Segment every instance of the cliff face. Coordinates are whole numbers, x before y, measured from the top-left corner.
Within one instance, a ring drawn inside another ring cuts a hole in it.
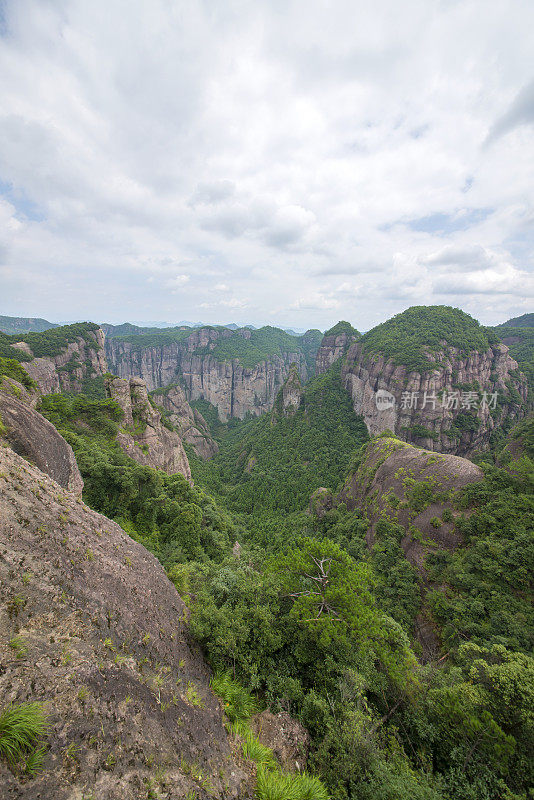
[[[209,688],[209,672],[198,649],[190,642],[187,626],[187,609],[157,560],[112,521],[90,510],[76,497],[5,446],[0,449],[0,680],[0,707],[27,702],[40,702],[48,715],[48,730],[43,739],[43,771],[34,777],[23,776],[0,758],[0,795],[3,800],[69,800],[85,798],[137,800],[143,797],[210,797],[231,800],[247,795],[247,776],[236,762],[223,724],[220,704]],[[9,643],[18,641],[17,651]]]
[[[121,407],[124,414],[123,426],[117,436],[118,443],[128,456],[143,465],[162,470],[170,474],[180,473],[191,482],[191,474],[188,460],[179,435],[175,432],[167,429],[162,422],[161,414],[151,406],[145,382],[138,378],[123,379],[119,378],[110,378],[107,382],[108,395]]]
[[[201,328],[193,330],[190,335],[180,341],[151,345],[140,344],[136,342],[113,338],[106,339],[105,346],[106,356],[112,372],[122,378],[141,377],[145,382],[149,391],[175,383],[181,371],[182,358],[187,354],[199,349],[213,349],[217,341],[231,336],[234,332],[226,329]]]
[[[23,364],[24,369],[32,379],[36,382],[38,391],[42,395],[60,392],[81,392],[84,379],[104,375],[107,371],[107,365],[104,346],[105,342],[104,332],[100,329],[86,333],[87,338],[79,337],[73,342],[68,343],[59,355],[47,357],[38,357]],[[29,346],[25,341],[12,345],[30,355],[34,355]]]
[[[205,460],[209,459],[218,452],[218,445],[211,436],[208,426],[202,415],[197,410],[193,410],[187,401],[184,393],[180,386],[174,385],[161,392],[157,392],[152,395],[152,401],[166,412],[168,420],[177,428],[181,439],[191,445],[199,456]]]
[[[232,417],[244,418],[248,413],[258,416],[272,409],[276,395],[289,373],[290,364],[296,363],[302,379],[307,380],[306,358],[302,352],[292,352],[270,356],[253,367],[243,367],[237,358],[221,360],[210,354],[219,340],[235,335],[234,330],[196,329],[182,341],[154,346],[141,346],[134,342],[111,339],[106,340],[106,352],[111,371],[121,377],[140,376],[150,391],[176,383],[180,377],[185,385],[188,400],[205,399],[217,408],[222,422]],[[246,339],[251,337],[250,331],[244,330],[239,333]]]
[[[346,353],[354,338],[346,333],[341,333],[337,335],[326,335],[324,336],[316,356],[316,364],[315,371],[317,375],[326,372],[331,365]]]
[[[232,417],[244,418],[248,413],[258,416],[272,409],[278,391],[288,375],[291,363],[296,363],[302,378],[306,380],[306,368],[304,358],[299,352],[285,357],[274,356],[252,368],[244,367],[235,359],[230,362],[220,362],[212,356],[187,356],[182,361],[182,373],[190,401],[203,398],[218,408],[220,420],[225,421]]]
[[[279,401],[281,405],[281,410],[284,416],[290,416],[300,409],[303,398],[303,389],[298,372],[296,367],[291,367],[290,373],[279,393]]]
[[[360,342],[355,342],[350,346],[342,372],[342,381],[352,397],[355,412],[362,415],[372,436],[389,429],[403,439],[415,442],[428,449],[448,453],[465,454],[487,446],[492,431],[506,420],[518,419],[523,415],[527,394],[526,377],[518,371],[518,364],[511,358],[505,345],[496,343],[483,352],[473,352],[467,356],[456,348],[444,346],[442,351],[434,352],[431,360],[440,366],[427,372],[411,372],[380,355],[365,353]],[[484,391],[488,402],[482,403]]]
[[[82,494],[83,482],[72,449],[51,423],[33,408],[26,400],[27,393],[23,394],[24,388],[12,380],[9,384],[11,390],[20,389],[14,394],[0,389],[0,445],[3,439],[18,454],[54,479],[59,485],[78,495]]]

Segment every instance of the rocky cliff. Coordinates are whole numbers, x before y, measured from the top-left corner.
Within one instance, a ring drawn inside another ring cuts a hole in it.
[[[191,482],[191,473],[188,460],[180,437],[176,432],[165,427],[160,412],[154,408],[149,398],[146,385],[141,378],[126,379],[111,377],[105,381],[109,397],[119,405],[124,415],[121,427],[117,436],[117,442],[127,455],[140,464],[165,471],[170,474],[180,473]]]
[[[251,368],[244,367],[236,360],[222,362],[210,355],[205,356],[189,355],[182,360],[182,374],[189,399],[193,401],[202,398],[208,401],[218,409],[220,419],[224,422],[233,417],[243,418],[248,414],[258,416],[272,409],[278,391],[288,375],[291,363],[296,363],[303,380],[306,380],[307,372],[303,356],[297,352],[283,357],[275,355]]]
[[[158,390],[151,395],[151,399],[162,411],[166,418],[177,430],[182,440],[191,445],[197,454],[206,461],[218,452],[218,445],[211,436],[208,425],[200,412],[190,406],[181,387],[177,384]]]
[[[342,382],[350,394],[355,412],[362,415],[372,436],[388,429],[405,440],[414,442],[431,450],[462,455],[487,447],[492,433],[497,428],[521,417],[526,411],[527,383],[517,364],[495,334],[458,309],[442,306],[414,307],[378,326],[350,346],[342,366]]]
[[[511,358],[505,345],[496,343],[483,352],[462,353],[459,349],[444,346],[432,356],[436,367],[425,372],[412,371],[379,354],[367,354],[360,343],[354,343],[349,349],[342,371],[342,380],[352,399],[355,412],[362,415],[372,436],[389,429],[402,438],[443,453],[467,454],[475,450],[487,447],[492,432],[507,421],[515,420],[523,416],[527,395],[526,377],[519,372],[517,363]]]
[[[186,625],[187,610],[156,559],[124,533],[117,524],[87,508],[78,498],[11,450],[3,446],[0,455],[0,708],[37,701],[48,715],[48,728],[40,743],[43,771],[32,776],[24,773],[24,761],[12,767],[0,757],[0,795],[3,800],[73,800],[85,798],[136,800],[151,797],[213,797],[230,800],[250,794],[246,787],[247,776],[234,757],[223,723],[220,704],[209,688],[209,672],[198,649],[191,643]]]
[[[333,363],[346,354],[351,343],[360,338],[359,332],[355,329],[348,322],[342,321],[325,333],[316,355],[315,372],[317,375],[325,373]]]
[[[60,346],[51,348],[51,355],[37,355],[45,348],[39,347],[39,338],[50,334],[31,334],[26,341],[14,342],[12,347],[22,352],[31,359],[23,363],[24,369],[35,382],[40,395],[62,392],[80,392],[86,379],[104,376],[107,371],[104,344],[105,339],[103,331],[96,326],[88,326],[82,335],[67,336]],[[67,331],[74,326],[53,329],[52,334],[59,340],[63,331]]]
[[[51,423],[32,407],[23,387],[11,381],[9,387],[14,393],[0,389],[0,443],[4,442],[18,454],[54,479],[61,486],[78,495],[82,494],[83,482],[72,449]]]
[[[179,331],[176,341],[169,341],[169,334],[131,336],[121,339],[116,337],[106,340],[106,354],[111,370],[120,377],[140,376],[152,390],[182,381],[189,401],[205,399],[217,408],[222,422],[234,417],[244,418],[249,413],[258,416],[272,408],[278,391],[289,373],[290,364],[295,363],[304,382],[308,376],[306,347],[315,354],[313,343],[304,337],[292,337],[285,333],[281,346],[277,341],[278,352],[268,353],[264,341],[270,335],[270,331],[261,338],[263,329],[259,331],[203,328],[191,331]]]
[[[277,409],[285,416],[290,416],[300,409],[303,403],[304,392],[298,371],[296,367],[292,366],[288,377],[284,383],[278,394],[276,405]]]

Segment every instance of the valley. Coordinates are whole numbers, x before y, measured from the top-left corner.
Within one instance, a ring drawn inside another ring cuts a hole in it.
[[[345,320],[326,331],[293,335],[281,329],[216,326],[152,328],[86,323],[55,327],[45,321],[0,317],[0,481],[0,655],[0,797],[112,800],[116,798],[257,798],[261,800],[527,800],[533,782],[534,622],[532,599],[534,556],[534,431],[532,314],[488,329],[457,307],[416,305],[364,333]],[[33,703],[47,725],[11,758],[2,755],[2,708],[24,708]]]

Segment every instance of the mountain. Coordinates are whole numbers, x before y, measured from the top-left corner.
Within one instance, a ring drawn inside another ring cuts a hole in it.
[[[496,327],[496,329],[501,328],[521,328],[534,327],[534,313],[526,313],[526,314],[510,319]]]
[[[362,415],[371,434],[376,434],[388,429],[401,437],[430,449],[447,453],[464,454],[487,447],[493,432],[510,425],[526,413],[527,401],[527,382],[505,345],[501,343],[493,330],[479,325],[473,318],[458,309],[442,306],[413,307],[371,330],[350,346],[343,364],[342,379],[352,398],[355,412]]]
[[[7,334],[15,334],[33,332],[41,332],[53,328],[59,327],[59,325],[40,318],[32,318],[1,316],[0,314],[0,331]]]
[[[341,321],[325,332],[316,356],[316,374],[323,374],[336,361],[345,355],[350,344],[360,338],[361,334],[349,323],[345,321]]]
[[[510,354],[518,363],[519,367],[527,377],[530,395],[529,399],[531,408],[533,403],[534,381],[534,314],[526,314],[499,325],[493,329],[500,339],[509,349]]]
[[[241,328],[235,331],[226,328],[206,326],[192,331],[188,329],[169,329],[164,331],[130,335],[114,335],[106,340],[106,353],[110,369],[121,377],[140,376],[151,390],[182,382],[188,401],[206,400],[218,409],[222,421],[234,417],[243,418],[248,414],[259,415],[272,408],[276,394],[288,374],[290,365],[296,362],[303,380],[307,380],[314,368],[314,360],[321,336],[318,331],[310,331],[299,337],[291,336],[278,328],[266,327],[256,330]]]

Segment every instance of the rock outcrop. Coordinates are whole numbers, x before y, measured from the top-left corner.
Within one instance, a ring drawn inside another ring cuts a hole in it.
[[[36,382],[39,393],[43,395],[60,392],[81,392],[84,379],[102,376],[107,372],[107,366],[104,347],[105,338],[102,330],[97,328],[67,344],[60,354],[54,356],[38,357],[23,363],[23,367],[30,377]],[[26,342],[20,342],[12,345],[29,355],[34,356],[30,347]]]
[[[262,744],[272,750],[277,760],[285,771],[291,773],[304,771],[306,767],[308,751],[310,746],[311,740],[310,734],[302,724],[288,713],[284,711],[274,714],[268,710],[266,710],[252,718],[250,726]]]
[[[414,442],[428,449],[446,453],[466,454],[487,447],[492,431],[506,420],[519,419],[524,413],[527,396],[526,376],[519,372],[517,363],[511,358],[505,345],[496,343],[483,352],[471,352],[468,356],[443,342],[443,350],[432,353],[432,362],[438,366],[425,372],[411,371],[379,354],[367,353],[361,343],[355,342],[350,347],[342,368],[342,380],[352,399],[355,412],[362,415],[372,436],[389,429],[403,439]]]
[[[71,447],[51,423],[27,403],[0,389],[0,443],[3,438],[14,451],[52,478],[61,486],[77,495],[82,495],[83,481]],[[10,382],[12,386],[16,383]]]
[[[315,374],[322,374],[328,370],[333,363],[345,355],[350,345],[361,336],[359,332],[350,325],[350,323],[342,321],[325,333],[316,355]]]
[[[140,464],[165,471],[169,474],[181,473],[187,480],[191,481],[191,473],[188,460],[180,437],[176,432],[165,427],[160,413],[151,404],[145,383],[139,378],[126,379],[111,377],[105,381],[109,397],[119,405],[124,415],[122,426],[117,436],[117,442],[127,455]]]
[[[303,382],[308,378],[305,355],[297,350],[279,355],[272,355],[252,367],[244,367],[237,358],[223,359],[212,354],[218,342],[234,335],[249,339],[252,331],[245,329],[235,331],[224,329],[202,328],[195,330],[180,341],[144,346],[142,336],[139,341],[111,338],[106,341],[106,354],[111,370],[120,377],[127,378],[137,376],[142,378],[150,391],[181,381],[185,389],[187,400],[205,399],[218,409],[220,420],[225,421],[232,417],[244,418],[248,413],[257,416],[272,409],[278,391],[289,373],[290,364],[296,363]]]
[[[362,509],[370,522],[365,539],[370,549],[375,543],[381,520],[397,523],[404,529],[401,546],[408,562],[418,570],[423,594],[430,588],[442,588],[432,585],[428,580],[425,563],[426,555],[439,550],[452,550],[462,544],[461,536],[455,527],[455,520],[460,515],[453,504],[456,494],[467,486],[483,479],[482,470],[469,460],[451,454],[440,454],[411,445],[392,436],[383,435],[366,444],[360,464],[348,477],[337,495],[324,488],[318,489],[311,498],[310,512],[321,517],[330,510],[343,504],[349,510]],[[415,622],[416,636],[423,649],[423,661],[436,657],[440,645],[437,630],[428,608],[424,605]]]
[[[44,755],[42,773],[28,778],[0,758],[0,795],[3,800],[72,800],[92,797],[101,800],[139,800],[143,797],[214,797],[229,800],[248,795],[246,774],[236,762],[222,720],[220,703],[210,690],[208,670],[198,649],[190,641],[186,624],[187,610],[159,563],[142,546],[129,538],[117,524],[87,508],[78,498],[5,446],[0,454],[0,708],[29,701],[41,703],[48,715],[48,731],[43,739]]]
[[[154,392],[150,397],[156,405],[161,408],[169,421],[177,430],[182,440],[191,445],[197,454],[206,461],[218,452],[218,445],[211,436],[208,425],[200,412],[190,406],[181,387],[175,384],[165,389]]]
[[[290,416],[300,409],[303,399],[303,389],[299,374],[296,366],[292,365],[290,369],[290,373],[278,395],[277,404],[279,404],[281,413],[285,416]]]

